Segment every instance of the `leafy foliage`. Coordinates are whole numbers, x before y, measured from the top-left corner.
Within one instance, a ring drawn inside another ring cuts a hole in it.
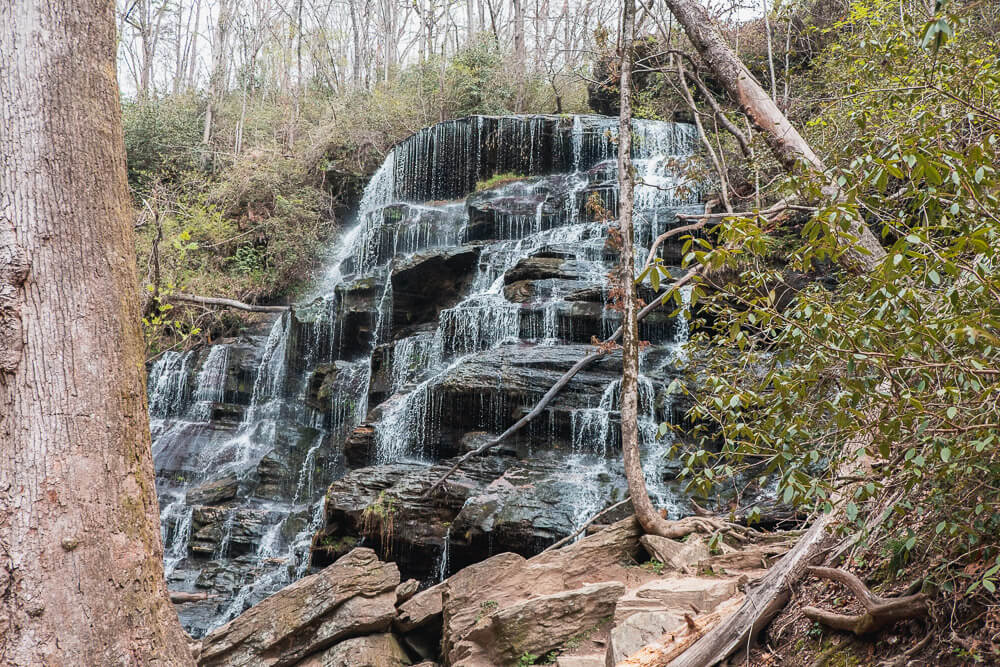
[[[851,530],[886,548],[890,576],[918,557],[942,586],[994,592],[1000,570],[1000,371],[1000,180],[995,167],[1000,157],[1000,80],[995,43],[969,26],[974,5],[949,7],[952,13],[900,19],[894,2],[857,1],[848,21],[864,23],[865,39],[851,35],[833,44],[825,55],[825,73],[846,91],[813,120],[811,130],[828,146],[831,128],[841,146],[830,151],[843,196],[781,230],[763,216],[732,217],[715,228],[713,237],[688,240],[687,262],[706,266],[709,276],[691,295],[707,319],[695,341],[714,350],[693,398],[700,448],[685,455],[686,473],[696,489],[734,482],[741,472],[764,470],[779,477],[781,500],[830,511],[839,490],[851,490],[841,501]],[[851,220],[860,220],[879,232],[889,255],[872,271],[858,276],[839,267]],[[821,182],[802,175],[783,181],[779,191],[803,201],[817,201]],[[842,53],[854,50],[845,68]]]

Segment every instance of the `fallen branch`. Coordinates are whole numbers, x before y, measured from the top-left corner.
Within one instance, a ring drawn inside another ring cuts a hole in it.
[[[575,375],[595,361],[607,355],[608,351],[605,346],[618,340],[622,333],[621,326],[594,352],[587,355],[578,361],[548,390],[531,411],[506,430],[498,437],[488,441],[478,448],[467,453],[460,458],[423,494],[423,498],[428,498],[433,492],[468,460],[481,454],[504,441],[539,416],[550,403]],[[664,296],[688,283],[703,270],[699,266],[692,269],[673,283],[669,289],[644,307],[637,316],[637,320],[641,321],[651,312],[661,305]]]
[[[576,537],[582,533],[591,525],[602,517],[616,509],[630,502],[631,498],[627,496],[625,499],[606,508],[594,515],[588,520],[576,531],[570,535],[560,540],[543,550],[543,552],[557,549],[570,542]]]
[[[651,265],[660,246],[668,239],[687,232],[699,230],[705,226],[711,218],[710,210],[712,206],[717,200],[712,200],[706,204],[704,214],[700,216],[693,216],[694,220],[700,218],[698,222],[693,223],[672,228],[657,237],[652,244],[645,263],[644,268]],[[678,214],[676,219],[681,220],[691,219],[691,218]]]
[[[729,213],[725,212],[713,213],[706,213],[695,215],[679,214],[675,215],[678,220],[719,220],[727,218],[763,216],[772,215],[790,210],[809,212],[814,212],[818,209],[813,206],[798,205],[793,202],[786,199],[782,199],[766,209],[762,209],[758,211],[742,211]]]
[[[169,591],[169,597],[171,602],[176,603],[183,603],[201,601],[217,598],[220,596],[216,594],[210,594],[206,592],[199,593],[195,593],[176,591]]]
[[[168,300],[210,306],[228,307],[250,312],[285,312],[291,309],[289,306],[262,306],[250,304],[226,298],[206,297],[181,293],[174,293],[169,295]]]
[[[896,598],[884,598],[874,595],[864,583],[854,574],[842,569],[822,567],[809,567],[806,572],[817,577],[838,582],[845,586],[864,606],[866,613],[859,615],[849,615],[839,614],[814,607],[803,608],[803,614],[809,619],[838,630],[849,631],[859,636],[872,633],[898,621],[923,617],[928,613],[928,596],[922,593]]]

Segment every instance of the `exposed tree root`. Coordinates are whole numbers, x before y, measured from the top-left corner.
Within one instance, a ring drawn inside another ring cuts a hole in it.
[[[849,631],[858,636],[872,633],[901,620],[920,618],[928,613],[928,596],[922,593],[896,598],[884,598],[874,595],[857,576],[843,569],[822,567],[809,567],[806,572],[817,577],[837,581],[846,587],[864,606],[866,613],[861,615],[849,615],[839,614],[814,607],[803,608],[803,614],[810,619],[837,630]]]

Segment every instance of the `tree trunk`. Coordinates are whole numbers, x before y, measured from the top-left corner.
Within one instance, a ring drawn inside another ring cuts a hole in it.
[[[0,286],[0,338],[0,421],[0,665],[193,665],[193,661],[165,587],[146,400],[131,208],[127,189],[120,101],[115,75],[116,37],[112,3],[100,0],[61,3],[21,0],[0,6],[0,107],[5,128],[0,137]]]
[[[823,163],[781,111],[773,100],[753,77],[726,42],[708,13],[696,0],[665,0],[667,6],[683,27],[688,38],[719,81],[755,125],[763,131],[770,148],[786,170],[793,171],[801,161],[821,174],[826,170]],[[879,241],[863,221],[852,220],[849,232],[856,238],[859,249],[844,253],[843,261],[851,268],[866,271],[871,270],[886,254]],[[823,191],[832,198],[839,198],[839,186],[831,181]]]
[[[220,0],[216,34],[213,46],[213,63],[208,94],[208,103],[203,131],[202,143],[205,152],[202,159],[202,167],[207,167],[211,158],[211,140],[214,117],[222,97],[225,79],[226,52],[227,48],[229,25],[229,0]]]
[[[620,393],[621,429],[623,458],[628,487],[636,515],[645,532],[656,535],[666,535],[667,523],[654,508],[648,494],[641,462],[638,438],[638,400],[639,344],[637,312],[637,296],[634,281],[634,232],[633,227],[634,185],[631,151],[632,139],[631,76],[633,65],[634,0],[624,0],[622,18],[620,69],[620,112],[618,142],[618,164],[619,198],[618,223],[621,234],[620,262],[617,279],[622,292],[623,318],[622,326],[623,370]]]
[[[513,35],[515,62],[517,69],[517,87],[516,110],[519,114],[523,109],[526,95],[527,63],[525,25],[525,14],[524,3],[528,0],[512,0],[513,20],[514,24]]]
[[[194,88],[197,83],[197,60],[198,48],[197,44],[199,36],[200,26],[200,20],[201,0],[194,0],[194,18],[193,27],[190,32],[189,43],[189,51],[186,57],[188,66],[188,88]]]

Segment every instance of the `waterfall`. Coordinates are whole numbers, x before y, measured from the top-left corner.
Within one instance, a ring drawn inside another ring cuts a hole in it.
[[[212,405],[223,401],[224,397],[229,355],[229,346],[224,344],[210,346],[209,352],[196,379],[196,386],[193,396],[195,403],[192,409],[192,415],[196,421],[207,421],[211,418]]]
[[[459,449],[458,439],[468,432],[500,433],[544,391],[532,385],[513,393],[502,366],[534,353],[532,373],[553,373],[545,355],[562,365],[570,358],[562,347],[605,337],[617,326],[621,314],[603,309],[608,273],[618,259],[607,243],[608,222],[595,219],[585,204],[595,194],[609,210],[617,205],[616,170],[617,118],[537,116],[459,118],[422,129],[395,146],[364,188],[355,222],[330,246],[327,269],[304,301],[272,321],[269,329],[190,352],[165,352],[148,371],[166,573],[173,587],[204,585],[220,595],[219,613],[209,618],[179,607],[182,624],[197,636],[235,617],[257,601],[309,572],[312,536],[323,526],[325,489],[348,465],[343,445],[369,426],[375,431],[366,456],[378,466],[403,462],[430,465]],[[622,486],[618,406],[621,383],[598,380],[592,402],[578,401],[567,409],[557,401],[524,436],[529,450],[560,458],[542,479],[560,489],[554,510],[565,526],[579,527]],[[636,254],[676,222],[677,211],[701,211],[701,194],[681,173],[697,142],[692,127],[636,120],[633,156],[636,169]],[[673,398],[665,395],[665,375],[684,361],[688,322],[681,316],[672,327],[657,323],[656,355],[672,349],[668,361],[644,370],[640,382],[640,436],[651,494],[660,506],[674,507],[673,491],[662,480],[662,459],[671,442],[656,437],[658,422],[668,419]],[[458,245],[469,258],[469,272],[430,285],[408,284],[401,274],[429,261],[450,262]],[[449,524],[439,555],[427,554],[428,578],[446,578],[465,538],[452,538]],[[461,393],[461,372],[479,362],[478,390]],[[512,271],[528,258],[539,259],[537,272],[513,285]],[[477,185],[497,174],[515,174],[515,180],[476,192]],[[496,368],[482,368],[482,358],[501,360]]]
[[[439,583],[444,581],[448,577],[449,569],[449,561],[451,534],[451,524],[449,523],[443,538],[443,542],[438,564],[437,579]]]
[[[174,351],[165,351],[150,371],[148,380],[149,410],[151,418],[162,419],[180,414],[186,406],[189,395],[189,362],[192,356],[192,352],[179,353]]]

